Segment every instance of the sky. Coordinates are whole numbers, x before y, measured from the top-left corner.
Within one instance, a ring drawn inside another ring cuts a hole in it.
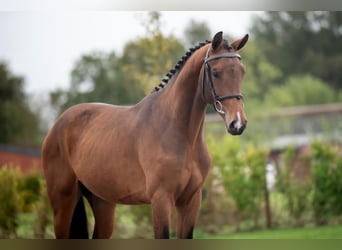
[[[145,35],[145,29],[142,24],[142,19],[146,18],[148,11],[109,11],[62,9],[51,9],[38,10],[34,9],[0,11],[0,61],[5,62],[13,74],[22,76],[25,80],[25,89],[28,93],[49,91],[59,88],[68,88],[70,81],[69,76],[74,64],[82,55],[96,50],[105,52],[114,51],[119,54],[127,42]],[[209,26],[212,32],[223,31],[235,38],[239,38],[248,32],[254,15],[262,15],[262,12],[241,11],[161,11],[162,32],[166,35],[172,34],[181,39],[184,37],[184,29],[191,19],[198,21],[205,21]]]

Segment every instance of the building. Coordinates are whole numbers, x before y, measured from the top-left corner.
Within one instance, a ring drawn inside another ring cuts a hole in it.
[[[31,149],[8,145],[6,145],[0,144],[0,168],[6,165],[10,167],[18,167],[23,173],[27,172],[31,170],[36,170],[36,169],[40,170],[41,165],[40,161],[41,155],[40,151],[38,150]]]

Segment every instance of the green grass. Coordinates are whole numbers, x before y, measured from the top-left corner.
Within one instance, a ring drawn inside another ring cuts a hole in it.
[[[333,226],[315,227],[298,228],[282,229],[278,229],[258,231],[252,232],[234,233],[223,235],[207,235],[199,233],[200,232],[195,233],[195,238],[210,239],[342,239],[342,225],[331,225]]]

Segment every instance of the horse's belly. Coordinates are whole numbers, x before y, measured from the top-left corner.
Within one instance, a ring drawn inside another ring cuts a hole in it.
[[[113,180],[109,182],[104,182],[99,179],[100,184],[94,185],[90,188],[90,191],[99,197],[107,201],[120,204],[144,204],[149,203],[146,193],[146,189],[144,183],[140,183],[136,182],[136,185],[129,184],[123,183],[117,183]]]
[[[144,204],[149,203],[146,193],[146,182],[142,170],[131,165],[123,165],[126,167],[121,167],[116,165],[108,167],[105,166],[93,168],[89,165],[88,170],[84,169],[77,174],[80,181],[95,195],[107,201],[122,204]]]

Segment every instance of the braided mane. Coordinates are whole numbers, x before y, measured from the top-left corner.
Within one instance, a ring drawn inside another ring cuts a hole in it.
[[[159,85],[153,88],[152,93],[154,92],[158,92],[159,90],[163,89],[173,76],[180,70],[191,55],[196,51],[205,45],[211,42],[212,41],[206,40],[205,42],[201,42],[197,45],[189,49],[182,57],[177,63],[165,76],[161,81]]]

